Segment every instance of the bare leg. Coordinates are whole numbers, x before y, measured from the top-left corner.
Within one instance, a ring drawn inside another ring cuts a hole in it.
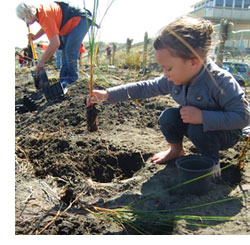
[[[177,144],[170,144],[170,148],[166,151],[163,151],[156,154],[152,157],[152,162],[156,164],[163,163],[169,160],[171,160],[179,157],[184,155],[185,153],[182,142]]]

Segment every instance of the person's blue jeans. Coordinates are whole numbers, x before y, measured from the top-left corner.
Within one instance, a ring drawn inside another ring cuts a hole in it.
[[[62,36],[62,41],[64,45],[64,47],[62,50],[62,67],[60,73],[60,82],[66,84],[70,84],[74,82],[78,79],[78,58],[81,44],[84,38],[88,31],[89,27],[89,21],[86,20],[85,17],[81,17],[81,19],[79,23],[68,35]]]
[[[62,61],[61,63],[62,57],[62,50],[59,50],[59,48],[56,52],[56,68],[59,69],[61,68],[61,65]]]
[[[184,136],[188,137],[197,149],[199,153],[210,157],[214,159],[217,164],[219,161],[219,151],[228,149],[234,145],[240,140],[241,130],[224,130],[203,132],[203,124],[191,124],[183,123],[180,114],[180,108],[170,108],[160,113],[159,120],[160,128],[167,141],[170,143],[181,143]]]

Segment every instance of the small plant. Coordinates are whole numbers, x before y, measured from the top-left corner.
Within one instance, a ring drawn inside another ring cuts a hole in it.
[[[99,41],[95,40],[97,39],[98,29],[95,27],[100,27],[103,20],[106,15],[108,10],[111,6],[114,1],[114,0],[109,4],[100,22],[99,26],[97,26],[96,21],[97,23],[97,18],[99,6],[99,0],[94,0],[93,6],[92,19],[90,25],[89,32],[88,30],[89,38],[89,45],[90,73],[89,86],[89,90],[90,98],[93,94],[93,88],[94,78],[95,68],[96,58],[98,53],[99,47]],[[95,106],[96,105],[87,105],[87,125],[88,129],[90,132],[94,132],[98,130],[97,123],[96,125],[97,119],[97,110]],[[86,5],[84,0],[84,2],[84,8]]]
[[[199,227],[199,226],[206,227],[211,227],[217,225],[222,222],[235,221],[241,220],[239,217],[234,218],[233,216],[206,216],[202,214],[187,214],[188,209],[193,211],[190,213],[194,213],[194,210],[198,208],[206,208],[207,206],[216,205],[236,200],[240,200],[243,198],[241,196],[237,197],[230,197],[210,202],[200,204],[193,206],[186,206],[182,208],[177,208],[161,210],[139,210],[134,206],[140,202],[146,201],[150,198],[146,198],[131,205],[119,208],[110,209],[93,206],[86,209],[86,210],[94,215],[99,218],[107,222],[111,222],[115,223],[123,229],[129,233],[145,235],[159,234],[173,234],[173,228],[176,224],[182,220],[190,226]]]

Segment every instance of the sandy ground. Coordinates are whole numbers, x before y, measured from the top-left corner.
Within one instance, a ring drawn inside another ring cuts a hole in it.
[[[86,122],[85,98],[88,92],[87,85],[87,78],[81,72],[79,81],[71,86],[68,93],[64,98],[51,102],[47,102],[43,94],[36,91],[29,69],[20,67],[16,71],[15,104],[22,106],[24,95],[31,97],[37,103],[37,108],[31,112],[20,109],[16,110],[15,119],[16,136],[15,141],[16,151],[15,160],[15,234],[79,234],[86,235],[107,234],[177,234],[181,235],[200,234],[249,234],[250,216],[250,175],[249,154],[248,152],[243,170],[237,169],[238,158],[246,142],[242,141],[232,148],[221,153],[221,166],[233,165],[222,171],[222,180],[212,183],[208,193],[200,196],[192,194],[183,193],[182,188],[171,188],[179,184],[178,171],[174,161],[159,165],[151,164],[151,158],[154,153],[166,149],[167,145],[159,129],[157,118],[163,109],[175,105],[170,97],[160,97],[139,101],[132,101],[114,104],[106,104],[98,105],[98,131],[93,133],[88,132]],[[114,215],[117,208],[128,207],[135,211],[141,211],[132,216],[127,215],[127,222],[118,223],[121,219]],[[195,154],[196,150],[189,141],[185,139],[185,145],[188,154]],[[107,73],[107,78],[114,84],[119,83],[118,75]],[[59,74],[53,70],[48,69],[47,73],[50,79],[57,78]]]

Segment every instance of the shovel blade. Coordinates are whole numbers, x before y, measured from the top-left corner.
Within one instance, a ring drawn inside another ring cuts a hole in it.
[[[36,70],[31,72],[32,74],[32,76],[34,80],[35,86],[38,89],[36,90],[42,89],[49,86],[49,81],[45,70],[43,70],[45,69],[41,70],[38,74]]]
[[[48,101],[51,100],[55,99],[62,96],[66,94],[67,90],[66,88],[63,88],[61,83],[59,82],[56,83],[50,86],[46,87],[43,88],[43,91],[45,96]]]

